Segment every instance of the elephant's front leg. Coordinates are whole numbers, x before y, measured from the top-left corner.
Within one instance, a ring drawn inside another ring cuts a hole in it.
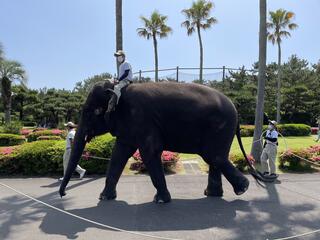
[[[221,177],[221,170],[212,164],[210,164],[209,170],[208,181],[208,185],[204,192],[205,195],[208,196],[220,197],[223,195],[223,191]]]
[[[129,146],[118,141],[117,141],[114,147],[112,155],[110,164],[108,170],[104,189],[101,193],[99,199],[102,200],[106,199],[109,200],[114,199],[117,197],[116,190],[116,186],[124,168],[129,158],[133,155],[136,150],[136,148],[131,146]]]
[[[152,151],[152,147],[150,145],[149,148],[145,149],[140,149],[141,155],[144,162],[146,166],[150,176],[153,184],[157,191],[156,195],[154,197],[154,202],[159,203],[166,203],[171,201],[171,196],[167,188],[166,182],[164,174],[164,170],[162,165],[161,158],[162,150]]]

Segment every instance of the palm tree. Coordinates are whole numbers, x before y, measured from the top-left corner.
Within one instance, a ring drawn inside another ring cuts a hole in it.
[[[261,136],[262,132],[263,120],[264,114],[264,94],[265,90],[266,68],[266,55],[267,41],[266,12],[267,6],[266,0],[260,0],[260,13],[259,36],[259,63],[258,86],[258,92],[256,108],[255,113],[255,125],[254,136],[252,146],[251,153],[255,160],[260,161],[260,157],[262,150],[262,148],[259,140]]]
[[[281,97],[280,91],[281,85],[281,46],[282,38],[285,37],[290,37],[291,35],[287,30],[287,29],[292,30],[296,29],[298,26],[297,24],[291,22],[295,15],[293,12],[287,11],[283,9],[278,9],[278,10],[274,12],[270,11],[269,13],[270,17],[269,21],[267,24],[267,28],[272,32],[268,32],[268,40],[272,42],[273,45],[276,44],[278,45],[278,68],[277,91],[277,114],[276,119],[279,124],[281,119],[280,117]]]
[[[122,0],[115,0],[116,10],[116,50],[123,50],[123,40],[122,23]],[[117,61],[116,60],[117,64],[117,72],[119,67],[119,62]]]
[[[150,19],[147,18],[142,16],[140,17],[144,25],[145,26],[141,28],[137,28],[137,34],[142,37],[148,39],[148,41],[151,37],[153,41],[154,50],[155,62],[155,80],[157,83],[158,79],[158,59],[157,36],[161,39],[167,37],[170,32],[171,34],[172,30],[169,26],[165,25],[168,18],[168,17],[164,15],[162,15],[157,11],[155,10],[151,15]]]
[[[186,19],[181,25],[185,27],[186,27],[188,36],[192,35],[196,30],[197,32],[199,41],[200,51],[200,69],[199,82],[203,84],[203,45],[201,35],[201,29],[205,30],[210,28],[214,25],[213,24],[217,23],[217,19],[213,17],[210,17],[210,14],[211,10],[214,6],[213,2],[203,0],[199,0],[197,1],[192,3],[192,7],[191,8],[182,10],[182,13],[185,15]]]
[[[2,60],[0,63],[0,79],[1,95],[5,112],[5,121],[6,123],[10,123],[11,118],[10,117],[11,110],[12,92],[11,87],[12,89],[12,83],[16,81],[25,86],[26,82],[27,82],[25,74],[25,71],[22,66],[19,62],[6,60]]]

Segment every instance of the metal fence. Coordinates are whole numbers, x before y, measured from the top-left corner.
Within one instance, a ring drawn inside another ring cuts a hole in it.
[[[199,80],[199,68],[187,68],[178,66],[174,68],[160,69],[158,71],[158,77],[159,81],[166,81],[187,82],[191,82]],[[203,68],[203,78],[202,76],[203,81],[224,81],[227,77],[231,76],[231,72],[246,71],[253,73],[255,73],[258,71],[253,69],[235,68],[231,68],[223,66],[224,67],[210,68]],[[154,75],[156,70],[141,70],[134,73],[134,78],[139,81],[155,81]]]

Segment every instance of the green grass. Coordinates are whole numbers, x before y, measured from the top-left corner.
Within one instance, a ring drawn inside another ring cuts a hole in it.
[[[312,136],[294,137],[290,137],[282,138],[284,137],[279,137],[279,141],[278,152],[282,152],[287,149],[286,148],[286,144],[289,149],[296,149],[309,147],[309,146],[318,144],[313,140],[317,137],[313,135]],[[252,141],[253,137],[242,137],[242,142],[245,150],[247,154],[249,154],[251,149]],[[234,138],[233,143],[231,149],[231,153],[234,154],[240,154],[241,152],[238,142],[236,138]],[[194,158],[198,158],[200,157],[196,154],[185,154],[181,153],[180,156],[181,160],[186,160]]]

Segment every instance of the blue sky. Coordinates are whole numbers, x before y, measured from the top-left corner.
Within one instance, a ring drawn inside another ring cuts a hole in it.
[[[69,89],[73,89],[75,83],[93,75],[105,72],[116,73],[116,68],[113,53],[115,49],[115,11],[114,0],[30,0],[26,1],[16,0],[0,0],[1,13],[0,18],[0,41],[4,46],[7,58],[20,61],[24,66],[28,74],[29,87],[34,88],[51,87]],[[123,0],[123,15],[124,47],[134,71],[150,69],[154,67],[153,47],[151,42],[137,36],[135,29],[142,26],[139,16],[149,16],[155,8],[161,13],[168,16],[168,25],[173,28],[173,34],[159,42],[159,68],[169,68],[177,66],[186,67],[199,67],[199,49],[196,35],[187,38],[185,29],[181,28],[181,23],[184,19],[181,10],[190,7],[192,0]],[[241,1],[227,0],[214,0],[215,8],[211,14],[218,19],[218,24],[211,29],[203,33],[203,39],[205,52],[204,59],[204,67],[219,67],[224,65],[230,67],[239,67],[243,65],[249,68],[258,58],[259,4],[258,0],[245,0]],[[297,0],[268,0],[268,10],[275,10],[281,8],[295,12],[296,16],[295,21],[300,27],[292,33],[292,38],[283,41],[283,59],[287,60],[290,55],[296,54],[312,63],[317,63],[320,58],[320,41],[319,20],[320,0],[301,1]],[[268,62],[275,61],[277,56],[277,48],[268,43]]]

